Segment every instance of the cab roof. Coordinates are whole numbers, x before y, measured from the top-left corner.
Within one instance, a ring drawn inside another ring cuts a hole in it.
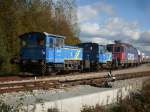
[[[26,35],[30,34],[37,33],[47,36],[51,36],[57,38],[63,38],[64,40],[65,36],[56,35],[54,34],[50,34],[46,32],[28,32],[26,33],[25,33],[19,36],[19,38],[21,38],[25,36]]]

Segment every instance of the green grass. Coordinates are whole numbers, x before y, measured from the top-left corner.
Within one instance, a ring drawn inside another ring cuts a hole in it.
[[[11,76],[15,76],[20,72],[10,72],[4,71],[0,71],[0,77],[6,77]]]

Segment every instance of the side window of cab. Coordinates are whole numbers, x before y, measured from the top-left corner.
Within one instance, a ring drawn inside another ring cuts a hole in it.
[[[44,44],[44,37],[38,37],[37,40],[37,44],[43,46]]]
[[[56,38],[55,47],[60,48],[64,46],[64,40],[60,38]]]
[[[104,53],[104,47],[103,46],[99,46],[99,53]]]
[[[55,47],[53,46],[54,44],[53,38],[49,38],[49,47],[51,48]]]
[[[21,40],[21,47],[27,47],[28,45],[28,44],[27,40]]]

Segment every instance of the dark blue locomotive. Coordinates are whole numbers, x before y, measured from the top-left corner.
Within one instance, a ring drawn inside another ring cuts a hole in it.
[[[100,69],[106,67],[104,68],[108,67],[107,68],[111,66],[112,58],[112,53],[107,51],[105,48],[105,46],[97,44],[97,43],[88,42],[86,43],[81,43],[77,45],[82,48],[83,48],[83,64],[84,70],[92,71],[96,71]]]
[[[29,32],[31,33],[26,33],[20,36],[21,47],[20,52],[20,59],[19,64],[22,72],[43,73],[41,74],[56,72],[66,70],[80,70],[82,67],[83,53],[83,49],[78,47],[69,46],[65,46],[64,43],[64,38],[66,37],[50,34],[46,33],[34,32]]]

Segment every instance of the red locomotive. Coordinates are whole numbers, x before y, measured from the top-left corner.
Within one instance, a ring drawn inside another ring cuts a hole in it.
[[[131,45],[130,44],[122,43],[119,41],[115,41],[115,43],[113,44],[108,44],[107,46],[107,50],[110,52],[112,52],[112,67],[115,68],[121,67],[123,68],[133,66],[137,66],[139,64],[138,51],[138,50]]]

